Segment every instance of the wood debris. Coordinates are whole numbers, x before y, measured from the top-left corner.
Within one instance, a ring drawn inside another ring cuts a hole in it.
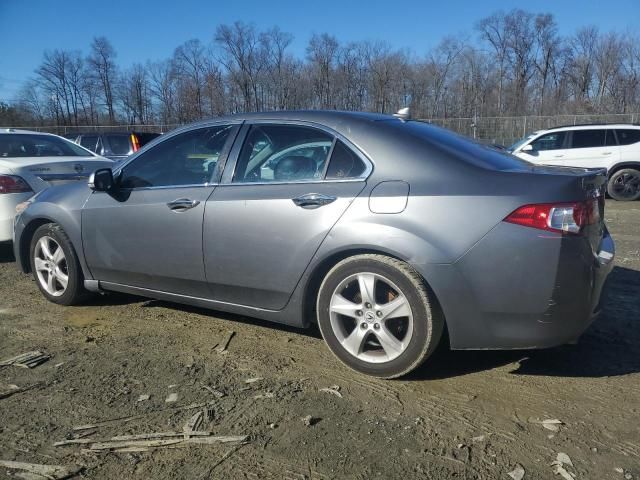
[[[137,402],[141,402],[149,400],[150,396],[149,394],[142,394],[138,396]]]
[[[12,365],[24,368],[33,368],[47,361],[51,356],[39,350],[35,350],[18,355],[4,360],[0,362],[0,366],[7,366]]]
[[[220,345],[215,350],[219,353],[224,353],[226,352],[231,340],[235,334],[235,331],[232,330],[227,333],[227,335]]]
[[[203,419],[203,412],[199,411],[191,416],[189,420],[185,424],[183,427],[183,431],[185,439],[190,437],[191,434],[198,431],[202,425]]]
[[[332,386],[324,388],[319,389],[320,393],[321,392],[329,393],[336,396],[340,398],[344,398],[343,397],[339,390],[340,390],[340,386],[336,385],[332,385]]]
[[[246,379],[244,383],[246,384],[250,384],[258,382],[263,380],[263,377],[255,377],[247,379]]]
[[[222,392],[207,385],[203,384],[201,384],[201,387],[206,390],[210,392],[213,395],[218,398],[221,398],[225,396],[225,393]]]
[[[544,428],[557,433],[560,429],[560,425],[564,425],[564,422],[558,419],[548,419],[540,420],[536,418],[528,418],[529,423],[534,423],[541,424]]]
[[[46,465],[12,461],[0,460],[0,467],[16,470],[19,470],[43,477],[52,480],[60,480],[69,478],[79,473],[84,467],[70,466]]]
[[[177,401],[178,399],[178,394],[176,393],[172,393],[168,395],[165,400],[165,403],[173,403]]]

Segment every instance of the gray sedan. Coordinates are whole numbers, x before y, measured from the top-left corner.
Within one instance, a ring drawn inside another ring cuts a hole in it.
[[[14,249],[20,267],[33,273],[40,290],[49,301],[69,306],[81,302],[88,292],[117,291],[247,315],[302,328],[316,321],[331,351],[348,366],[367,374],[388,378],[401,376],[416,368],[445,340],[452,349],[500,349],[549,347],[576,340],[599,312],[603,287],[614,257],[614,245],[604,223],[604,171],[537,166],[425,123],[376,114],[308,111],[253,114],[215,119],[184,127],[147,146],[113,169],[96,170],[89,183],[63,185],[38,193],[15,220]]]

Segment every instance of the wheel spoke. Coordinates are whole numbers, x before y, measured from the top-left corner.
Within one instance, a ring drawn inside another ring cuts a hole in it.
[[[64,253],[61,247],[61,246],[58,245],[56,251],[53,253],[52,260],[56,265],[59,265],[61,261],[65,259]]]
[[[361,274],[357,275],[360,292],[362,299],[362,303],[365,304],[367,303],[374,304],[375,296],[375,287],[376,279],[374,275],[366,273],[368,274]]]
[[[39,241],[39,246],[42,253],[46,259],[51,260],[52,258],[52,254],[50,250],[48,237],[42,237]]]
[[[44,260],[40,258],[36,257],[35,256],[34,261],[36,271],[45,271],[49,270],[47,268]]]
[[[59,271],[55,273],[55,277],[62,288],[62,289],[66,289],[68,284],[68,275],[65,274]]]
[[[403,345],[383,324],[380,329],[375,331],[374,333],[388,357],[394,357],[401,353],[403,349]]]
[[[52,273],[48,273],[47,284],[48,293],[53,294],[56,292],[55,283],[55,277]]]
[[[384,320],[392,318],[405,317],[411,315],[411,310],[409,304],[407,300],[403,295],[399,295],[399,296],[387,303],[378,306],[378,310],[383,314],[380,317],[381,320]]]
[[[342,342],[342,346],[350,353],[355,356],[358,356],[362,351],[364,345],[364,341],[366,337],[367,331],[366,329],[362,329],[358,324],[352,331]]]
[[[361,305],[350,301],[345,298],[339,294],[335,294],[332,298],[330,308],[331,312],[351,317],[356,319],[356,311],[361,310]]]

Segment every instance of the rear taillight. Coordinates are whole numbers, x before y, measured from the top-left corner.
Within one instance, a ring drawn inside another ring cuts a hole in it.
[[[22,178],[18,176],[6,175],[0,175],[0,194],[19,193],[24,193],[33,191],[27,182]]]
[[[137,152],[140,148],[140,143],[138,138],[137,135],[131,133],[130,138],[133,148],[133,152]]]
[[[531,204],[520,207],[513,212],[504,219],[505,222],[536,228],[549,231],[572,234],[578,234],[582,232],[583,228],[589,225],[595,224],[600,221],[599,199],[595,198],[582,202]]]

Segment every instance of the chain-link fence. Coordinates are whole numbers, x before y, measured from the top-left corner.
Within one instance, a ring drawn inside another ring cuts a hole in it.
[[[565,125],[570,125],[602,123],[640,123],[640,113],[623,114],[566,115],[544,116],[490,117],[464,118],[442,118],[420,119],[452,130],[456,132],[476,139],[484,143],[498,144],[508,146],[529,133],[539,130]],[[80,132],[112,132],[131,131],[165,133],[181,125],[175,124],[160,124],[156,125],[127,125],[105,126],[56,126],[34,127],[15,127],[64,135],[69,135]]]
[[[640,113],[625,114],[571,115],[539,116],[495,117],[428,119],[424,120],[479,140],[485,143],[490,143],[508,146],[527,134],[535,131],[554,127],[570,125],[612,123],[633,123],[640,122]]]

